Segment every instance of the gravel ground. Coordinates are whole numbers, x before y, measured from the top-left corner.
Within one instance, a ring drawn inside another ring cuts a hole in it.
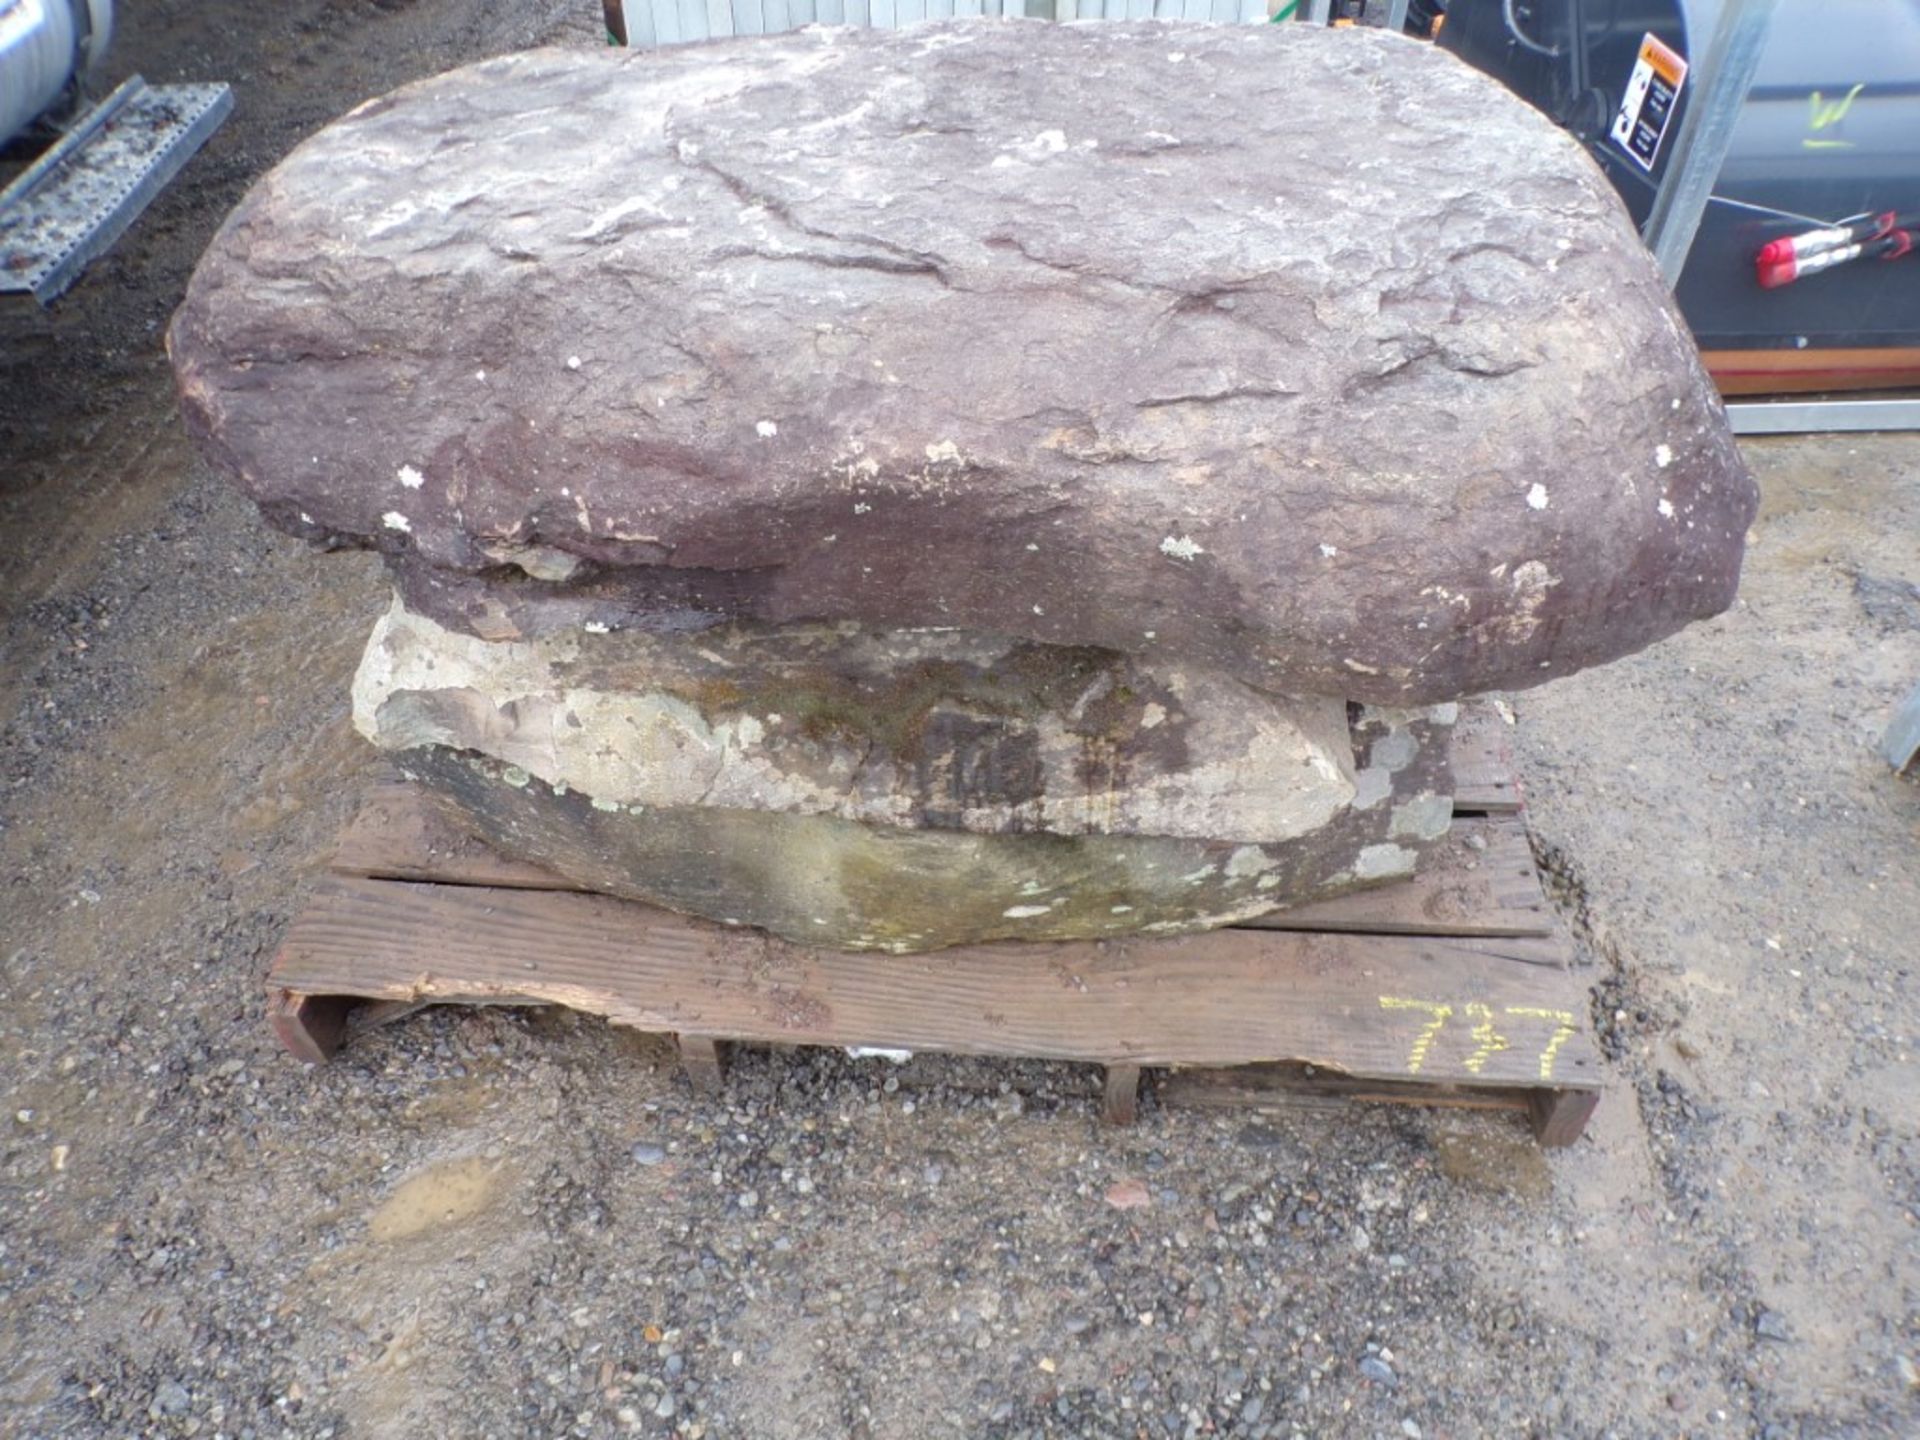
[[[1920,1160],[1914,971],[1920,788],[1883,773],[1869,745],[1920,662],[1920,442],[1866,437],[1754,446],[1766,494],[1740,607],[1646,655],[1514,699],[1531,828],[1590,976],[1611,1075],[1590,1137],[1549,1157],[1509,1118],[1408,1110],[1146,1111],[1130,1132],[1101,1130],[1085,1068],[919,1058],[903,1066],[812,1052],[745,1052],[722,1105],[692,1096],[659,1043],[553,1011],[434,1011],[360,1039],[330,1066],[303,1071],[270,1044],[258,980],[372,760],[346,723],[346,678],[384,593],[365,557],[316,557],[275,535],[192,459],[177,428],[158,336],[197,252],[250,177],[332,114],[409,77],[533,40],[595,41],[590,3],[157,3],[128,8],[117,63],[155,78],[233,78],[240,110],[184,179],[52,315],[0,311],[0,1356],[0,1436],[30,1436],[1508,1436],[1893,1437],[1920,1434]]]

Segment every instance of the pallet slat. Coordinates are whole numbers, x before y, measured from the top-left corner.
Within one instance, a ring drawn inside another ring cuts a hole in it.
[[[1455,813],[1513,814],[1522,808],[1523,798],[1514,773],[1508,726],[1492,703],[1479,702],[1462,705],[1452,739],[1451,760],[1455,783]]]
[[[1556,932],[1555,920],[1540,885],[1524,827],[1515,817],[1456,819],[1448,848],[1430,859],[1411,880],[1300,906],[1244,922],[1247,928],[1332,931],[1346,933],[1452,935],[1486,937],[1550,937]]]
[[[1225,930],[1172,939],[976,946],[915,957],[820,951],[599,895],[327,877],[288,933],[269,984],[292,994],[452,1001],[512,994],[569,1005],[645,1030],[762,1042],[884,1047],[1150,1065],[1234,1065],[1297,1059],[1352,1076],[1465,1084],[1594,1085],[1600,1073],[1569,972],[1501,961],[1482,941]]]

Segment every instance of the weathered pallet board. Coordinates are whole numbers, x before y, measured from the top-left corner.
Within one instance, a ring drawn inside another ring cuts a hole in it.
[[[1430,858],[1414,879],[1297,907],[1245,922],[1248,928],[1325,931],[1347,933],[1450,935],[1488,937],[1552,937],[1556,932],[1556,920],[1545,898],[1523,824],[1515,817],[1475,817],[1456,820],[1446,848]],[[1562,953],[1555,945],[1550,955],[1556,962]]]
[[[1173,938],[967,946],[926,955],[890,956],[819,950],[601,895],[378,881],[328,876],[290,931],[272,973],[276,987],[302,994],[348,993],[385,1000],[523,997],[573,1005],[641,1029],[764,1042],[886,1047],[1152,1065],[1237,1065],[1296,1058],[1353,1075],[1507,1084],[1592,1080],[1593,1051],[1575,1029],[1543,1060],[1574,986],[1567,972],[1511,961],[1477,940],[1216,930]],[[1472,1023],[1433,1025],[1442,1008]]]
[[[1451,761],[1455,783],[1455,814],[1512,814],[1521,810],[1524,798],[1515,775],[1510,736],[1511,726],[1495,705],[1485,702],[1463,703],[1452,738]]]
[[[561,1004],[698,1043],[702,1073],[718,1076],[717,1040],[859,1046],[1079,1060],[1121,1067],[1241,1066],[1288,1059],[1365,1081],[1418,1081],[1427,1090],[1534,1089],[1593,1092],[1601,1075],[1578,984],[1567,970],[1502,957],[1498,940],[1222,930],[1172,939],[977,946],[919,956],[879,956],[815,950],[601,895],[327,876],[290,932],[269,976],[276,1030],[302,1059],[324,1055],[341,1041],[348,998],[403,1003],[519,1000]]]
[[[1354,1103],[1413,1103],[1438,1107],[1517,1111],[1526,1116],[1543,1146],[1568,1146],[1579,1137],[1598,1104],[1599,1091],[1485,1087],[1458,1089],[1406,1081],[1382,1081],[1331,1074],[1307,1066],[1276,1064],[1229,1070],[1176,1071],[1161,1084],[1160,1099],[1168,1105],[1259,1110],[1294,1110],[1313,1103],[1332,1108]]]

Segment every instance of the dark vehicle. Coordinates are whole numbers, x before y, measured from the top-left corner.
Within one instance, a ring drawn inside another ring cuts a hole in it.
[[[1731,394],[1920,385],[1920,249],[1920,178],[1920,0],[1780,0],[1753,85],[1679,285],[1677,298],[1723,391]],[[1438,42],[1527,98],[1585,143],[1623,197],[1637,222],[1648,215],[1693,88],[1685,69],[1708,45],[1724,0],[1451,0]],[[1788,263],[1756,264],[1768,243],[1857,219],[1853,233]]]

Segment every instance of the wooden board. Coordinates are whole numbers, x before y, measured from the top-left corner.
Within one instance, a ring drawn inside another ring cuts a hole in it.
[[[1491,701],[1479,700],[1463,703],[1453,735],[1451,759],[1455,782],[1455,814],[1511,814],[1521,810],[1524,798],[1515,778],[1510,739],[1511,727]]]
[[[1501,958],[1495,941],[1225,930],[1160,940],[972,946],[920,956],[881,956],[810,949],[604,896],[327,877],[290,931],[269,977],[272,988],[299,996],[354,995],[370,999],[456,1001],[513,995],[572,1006],[641,1029],[746,1041],[882,1047],[1147,1065],[1240,1065],[1286,1058],[1361,1077],[1475,1085],[1595,1086],[1601,1072],[1583,1020],[1581,989],[1567,971]]]
[[[1578,1138],[1598,1104],[1598,1091],[1485,1087],[1462,1089],[1404,1081],[1378,1081],[1335,1075],[1298,1065],[1262,1065],[1230,1070],[1177,1071],[1162,1082],[1160,1100],[1169,1105],[1261,1110],[1292,1110],[1316,1104],[1331,1108],[1353,1103],[1414,1103],[1437,1107],[1510,1110],[1525,1114],[1543,1146],[1566,1146]]]
[[[1733,396],[1913,388],[1920,385],[1920,347],[1879,347],[1865,348],[1813,347],[1702,351],[1702,360],[1722,396]]]
[[[1429,859],[1411,880],[1301,906],[1243,922],[1249,928],[1380,934],[1445,935],[1488,937],[1552,937],[1557,925],[1541,887],[1524,825],[1515,817],[1473,817],[1456,820],[1447,846]]]

